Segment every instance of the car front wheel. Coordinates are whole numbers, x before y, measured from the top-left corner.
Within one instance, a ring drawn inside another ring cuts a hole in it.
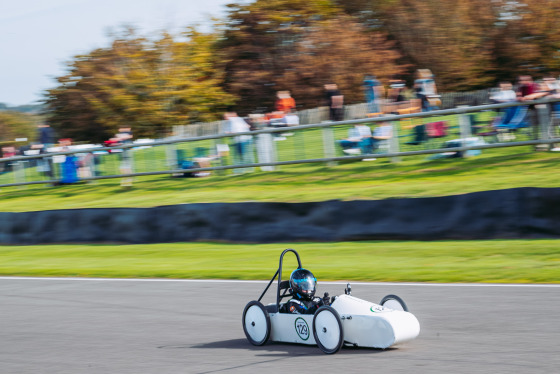
[[[316,311],[313,320],[313,333],[317,344],[322,351],[327,354],[333,354],[339,351],[343,344],[344,340],[342,323],[338,312],[330,306],[323,306]]]

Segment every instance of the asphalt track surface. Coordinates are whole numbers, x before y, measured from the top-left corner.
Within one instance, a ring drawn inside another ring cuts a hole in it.
[[[23,373],[123,373],[350,373],[558,373],[560,369],[559,347],[560,343],[560,285],[524,286],[507,285],[499,286],[453,285],[376,284],[353,283],[353,295],[377,303],[385,294],[393,293],[402,297],[420,321],[422,331],[416,340],[385,350],[345,347],[336,355],[325,355],[315,346],[273,343],[260,347],[250,345],[243,334],[240,316],[246,303],[259,297],[266,282],[163,281],[0,278],[0,374]],[[342,293],[344,284],[320,283],[319,292],[329,291],[332,295]]]

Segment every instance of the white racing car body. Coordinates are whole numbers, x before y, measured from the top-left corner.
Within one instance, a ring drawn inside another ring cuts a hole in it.
[[[419,322],[413,314],[402,310],[395,310],[348,295],[343,294],[337,297],[331,306],[340,316],[344,344],[361,347],[380,348],[384,349],[394,345],[412,340],[418,336],[420,329]],[[306,315],[283,313],[269,313],[271,325],[270,340],[278,342],[296,343],[313,345],[317,344],[313,331],[313,325],[314,315]],[[328,331],[334,330],[336,321],[332,319],[331,321],[322,321]],[[317,332],[322,334],[322,328]],[[329,323],[334,325],[329,328]]]
[[[279,269],[263,293],[258,301],[252,301],[247,304],[243,313],[243,327],[248,340],[255,345],[264,345],[268,339],[277,342],[296,343],[312,345],[318,345],[322,351],[329,354],[338,352],[343,344],[361,347],[379,348],[383,349],[394,345],[412,340],[417,337],[420,331],[420,326],[416,317],[410,312],[402,299],[394,295],[387,295],[377,304],[351,296],[351,289],[349,285],[344,294],[335,297],[329,306],[320,307],[314,314],[295,314],[278,312],[281,310],[281,299],[290,295],[286,286],[286,281],[281,281],[283,255],[287,252],[295,252],[300,267],[299,255],[292,249],[287,249],[281,255]],[[264,306],[260,301],[274,280],[278,275],[278,284],[277,303]]]
[[[341,295],[330,305],[340,314],[343,324],[345,342],[361,347],[386,348],[399,343],[403,343],[412,340],[417,337],[420,331],[420,326],[418,320],[412,313],[399,309],[400,310],[391,309],[385,306],[376,304],[347,295]]]

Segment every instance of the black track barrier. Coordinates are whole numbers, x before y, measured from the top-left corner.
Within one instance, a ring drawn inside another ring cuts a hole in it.
[[[248,202],[244,203],[203,203],[143,208],[122,208],[59,210],[14,213],[0,212],[0,243],[18,245],[56,243],[145,243],[215,241],[243,243],[261,243],[315,241],[324,242],[370,240],[430,240],[559,238],[560,234],[560,188],[516,188],[511,189],[471,193],[460,195],[424,198],[346,201],[331,201],[300,203]]]

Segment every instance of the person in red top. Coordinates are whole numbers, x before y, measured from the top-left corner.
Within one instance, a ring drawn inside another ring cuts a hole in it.
[[[518,80],[519,86],[518,84],[517,96],[520,101],[528,101],[536,99],[543,96],[545,96],[538,92],[539,89],[537,84],[533,80],[531,76],[526,75],[524,76],[520,76]]]
[[[527,75],[522,75],[518,79],[517,97],[519,101],[530,101],[545,97],[548,93],[544,91],[541,91],[537,83],[534,82],[531,76]],[[528,108],[529,123],[531,124],[533,135],[533,139],[539,139],[539,126],[537,120],[537,114],[535,110],[535,105],[529,105]],[[535,145],[535,149],[538,149],[538,145]]]
[[[2,151],[0,154],[3,157],[1,158],[6,158],[13,157],[17,155],[16,148],[12,146],[4,146],[6,147],[2,147]]]

